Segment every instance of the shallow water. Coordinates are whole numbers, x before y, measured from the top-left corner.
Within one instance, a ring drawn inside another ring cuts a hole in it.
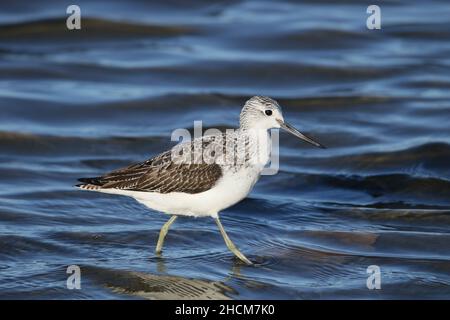
[[[1,1],[0,12],[0,297],[25,299],[150,298],[311,299],[450,298],[450,33],[448,29],[450,6],[447,1],[385,1],[382,5],[382,31],[368,31],[365,26],[367,4],[357,1],[235,1],[168,1],[157,3],[142,1],[77,1],[82,10],[82,31],[65,30],[65,7],[53,0],[35,2]],[[73,187],[78,177],[93,176],[149,157],[171,146],[170,133],[177,128],[192,128],[195,119],[210,127],[234,127],[244,100],[258,93],[278,99],[288,120],[329,147],[325,150],[315,149],[281,133],[280,170],[276,176],[263,176],[247,199],[223,212],[222,221],[231,238],[257,266],[247,267],[235,260],[227,249],[212,219],[178,218],[167,237],[163,259],[153,254],[159,229],[168,217],[151,211],[129,198],[79,191]],[[67,265],[80,265],[82,273],[82,290],[66,289]],[[372,264],[381,267],[381,290],[368,290],[366,268]]]

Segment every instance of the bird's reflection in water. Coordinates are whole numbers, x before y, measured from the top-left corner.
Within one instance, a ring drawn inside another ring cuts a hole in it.
[[[144,272],[139,272],[124,270],[109,269],[91,266],[87,266],[83,268],[84,272],[91,280],[104,286],[119,294],[124,294],[146,299],[159,299],[163,300],[168,299],[174,300],[178,299],[189,300],[206,300],[231,299],[231,296],[237,294],[236,290],[231,287],[227,284],[232,279],[241,277],[240,271],[243,263],[233,259],[229,275],[222,280],[214,281],[206,279],[184,278],[186,277],[171,275],[167,273],[167,266],[163,257],[157,257],[156,261],[156,274]]]
[[[161,256],[163,255],[157,255],[156,265],[157,271],[158,273],[163,274],[167,274],[167,268],[165,263],[165,259]]]

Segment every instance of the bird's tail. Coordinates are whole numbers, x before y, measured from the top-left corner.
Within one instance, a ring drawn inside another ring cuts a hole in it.
[[[102,185],[102,184],[99,177],[96,177],[92,178],[81,178],[77,180],[83,183],[75,185],[75,187],[76,187],[87,190],[96,190],[101,189]]]

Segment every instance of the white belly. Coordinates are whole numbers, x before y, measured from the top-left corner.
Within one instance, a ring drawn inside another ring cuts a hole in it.
[[[207,191],[195,194],[191,194],[175,192],[164,194],[152,192],[145,192],[111,189],[97,190],[106,193],[117,194],[130,196],[146,206],[154,210],[169,214],[201,217],[202,216],[208,216],[217,217],[218,212],[235,204],[245,198],[258,180],[260,171],[253,168],[244,168],[235,173],[225,173],[224,175],[213,188]]]

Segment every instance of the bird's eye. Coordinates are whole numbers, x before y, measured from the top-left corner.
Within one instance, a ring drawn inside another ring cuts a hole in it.
[[[265,114],[268,116],[271,116],[272,114],[272,110],[268,109],[269,110],[265,110]]]

